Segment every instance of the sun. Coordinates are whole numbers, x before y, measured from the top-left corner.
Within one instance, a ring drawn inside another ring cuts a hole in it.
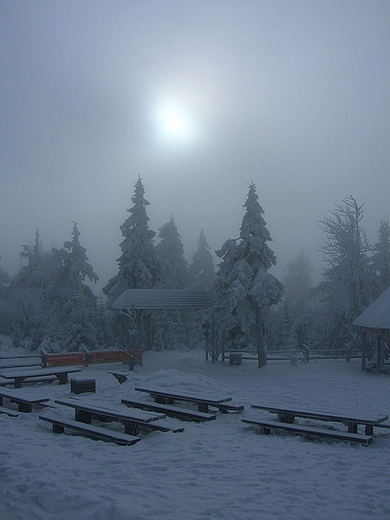
[[[188,105],[180,100],[168,99],[160,99],[153,112],[153,116],[160,141],[169,145],[178,145],[192,142],[194,138],[194,121],[193,112]]]
[[[184,123],[182,119],[178,114],[174,112],[171,112],[166,115],[165,124],[166,131],[170,134],[180,134],[184,129]]]

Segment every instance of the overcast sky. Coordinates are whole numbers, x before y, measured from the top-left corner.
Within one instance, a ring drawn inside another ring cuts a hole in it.
[[[381,220],[390,220],[390,4],[389,0],[287,0],[0,0],[0,245],[1,267],[12,275],[21,267],[19,256],[23,244],[33,243],[37,227],[45,250],[71,239],[72,221],[76,221],[90,261],[104,285],[117,271],[121,234],[119,228],[128,215],[135,182],[140,174],[145,188],[151,229],[157,231],[173,215],[190,261],[195,250],[201,227],[213,252],[227,239],[238,237],[249,182],[255,182],[279,265],[274,272],[283,282],[286,264],[303,248],[316,270],[320,267],[317,245],[325,238],[317,222],[349,194],[365,205],[363,224],[374,243]]]

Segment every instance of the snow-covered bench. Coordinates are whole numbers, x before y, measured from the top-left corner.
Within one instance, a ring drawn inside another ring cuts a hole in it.
[[[216,418],[215,414],[206,413],[170,405],[143,401],[135,399],[122,399],[121,402],[127,406],[138,408],[145,410],[160,412],[164,413],[168,416],[186,420],[195,421],[207,421],[212,420]]]
[[[313,426],[270,420],[264,420],[242,419],[243,423],[259,426],[261,433],[268,434],[275,430],[283,430],[301,435],[335,439],[344,441],[360,443],[366,445],[370,444],[373,439],[372,435],[369,435],[344,431],[334,430]]]
[[[122,445],[132,445],[141,440],[141,438],[124,433],[104,428],[59,416],[52,412],[46,412],[38,417],[40,419],[52,424],[54,433],[63,433],[66,427],[79,432],[84,435],[95,439],[113,442]]]

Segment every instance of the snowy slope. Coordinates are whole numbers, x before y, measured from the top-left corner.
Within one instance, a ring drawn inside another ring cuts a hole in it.
[[[1,483],[0,520],[150,520],[201,520],[205,519],[248,520],[294,519],[298,520],[360,520],[390,518],[388,495],[390,484],[390,430],[379,430],[373,444],[367,447],[340,442],[308,441],[298,437],[285,435],[262,436],[241,422],[241,418],[264,413],[248,409],[251,403],[262,402],[298,403],[318,408],[351,408],[389,414],[390,377],[361,372],[359,361],[322,361],[293,365],[288,362],[271,362],[259,370],[252,361],[230,368],[228,364],[205,362],[201,351],[178,352],[145,352],[144,367],[130,373],[128,381],[120,385],[108,371],[114,368],[123,370],[123,365],[106,365],[84,368],[79,377],[96,378],[97,395],[118,405],[121,398],[137,395],[133,386],[149,383],[181,388],[187,391],[205,390],[209,393],[226,393],[247,406],[243,414],[218,415],[216,420],[200,424],[187,422],[183,433],[150,433],[134,446],[123,447],[74,435],[54,435],[50,426],[38,419],[39,410],[13,418],[0,414],[0,467]],[[49,385],[28,386],[31,392],[45,392],[52,400],[69,394],[69,386]],[[3,337],[2,350],[10,353],[12,349]],[[114,423],[109,428],[122,428]],[[63,410],[71,416],[72,410]]]

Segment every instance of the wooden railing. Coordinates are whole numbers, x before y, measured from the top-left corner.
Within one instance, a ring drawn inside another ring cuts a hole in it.
[[[317,359],[345,359],[348,363],[354,358],[361,358],[361,349],[357,348],[353,349],[348,348],[340,349],[312,350],[304,346],[302,350],[287,349],[275,350],[267,350],[267,361],[288,360],[299,360],[307,362]],[[230,354],[241,354],[243,360],[257,360],[257,351],[253,350],[224,350],[222,353],[222,361],[226,361],[229,360]]]

